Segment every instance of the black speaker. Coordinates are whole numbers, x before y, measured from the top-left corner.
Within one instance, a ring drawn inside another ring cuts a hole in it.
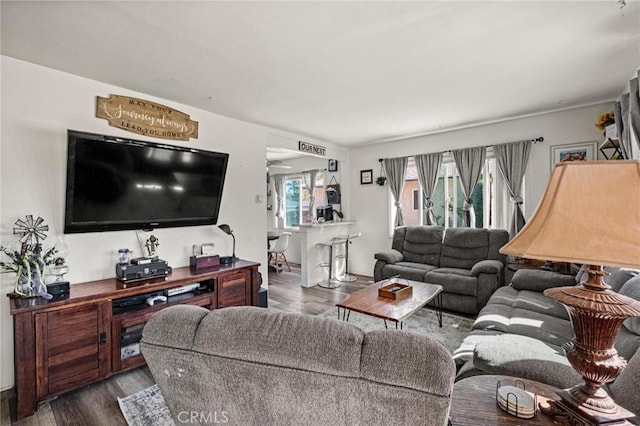
[[[261,287],[259,290],[258,295],[258,300],[259,304],[258,305],[259,307],[268,308],[268,292],[266,288]]]

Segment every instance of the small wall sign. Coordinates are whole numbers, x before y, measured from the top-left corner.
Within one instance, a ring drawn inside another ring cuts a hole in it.
[[[325,156],[325,152],[326,148],[324,146],[316,145],[304,142],[303,141],[299,141],[299,151],[318,155]]]
[[[189,138],[198,138],[198,122],[190,119],[189,115],[164,105],[142,99],[116,95],[111,95],[108,99],[97,96],[96,109],[96,117],[108,120],[110,125],[134,133],[164,139],[189,141]]]

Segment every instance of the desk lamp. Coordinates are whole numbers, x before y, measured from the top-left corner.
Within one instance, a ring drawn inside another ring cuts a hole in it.
[[[601,386],[605,383],[614,380],[626,365],[626,361],[619,356],[614,346],[617,333],[625,319],[640,315],[640,302],[612,291],[605,281],[603,266],[640,268],[640,161],[582,161],[558,163],[554,169],[545,193],[533,217],[514,239],[500,249],[501,253],[529,258],[590,265],[586,271],[587,279],[575,286],[546,289],[544,294],[564,304],[569,314],[576,337],[563,345],[569,362],[584,380],[584,384],[559,392],[560,400],[553,403],[546,413],[564,415],[593,424],[620,421],[634,415],[616,404]]]
[[[235,247],[236,243],[235,238],[233,231],[228,224],[223,224],[218,226],[218,228],[222,230],[225,233],[232,236],[233,240],[233,248],[232,259],[234,262],[239,259],[235,256]]]

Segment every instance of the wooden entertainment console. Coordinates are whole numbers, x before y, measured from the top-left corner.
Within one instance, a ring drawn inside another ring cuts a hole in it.
[[[259,263],[238,260],[234,264],[217,268],[213,271],[193,275],[188,267],[175,268],[170,276],[151,279],[125,285],[115,278],[76,284],[72,285],[69,296],[48,301],[42,298],[22,299],[10,299],[10,311],[14,318],[14,351],[17,400],[16,408],[18,420],[33,414],[40,403],[69,391],[106,378],[114,374],[144,365],[144,357],[135,351],[123,352],[121,345],[131,345],[131,335],[134,340],[153,313],[166,307],[178,304],[189,304],[214,309],[231,306],[258,305],[258,291],[261,283],[258,271]],[[164,303],[154,305],[138,304],[127,307],[119,306],[119,302],[136,295],[144,295],[199,282],[204,290],[172,296]]]

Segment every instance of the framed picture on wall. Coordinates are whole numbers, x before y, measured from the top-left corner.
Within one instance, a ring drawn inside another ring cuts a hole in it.
[[[373,172],[372,168],[367,170],[361,170],[360,173],[360,183],[363,184],[372,184],[373,182]]]
[[[331,172],[337,172],[338,168],[338,161],[334,159],[329,159],[328,162],[328,171]]]
[[[591,142],[587,142],[552,146],[550,147],[551,153],[551,169],[559,162],[576,161],[589,161],[596,160],[597,144],[596,140]]]

